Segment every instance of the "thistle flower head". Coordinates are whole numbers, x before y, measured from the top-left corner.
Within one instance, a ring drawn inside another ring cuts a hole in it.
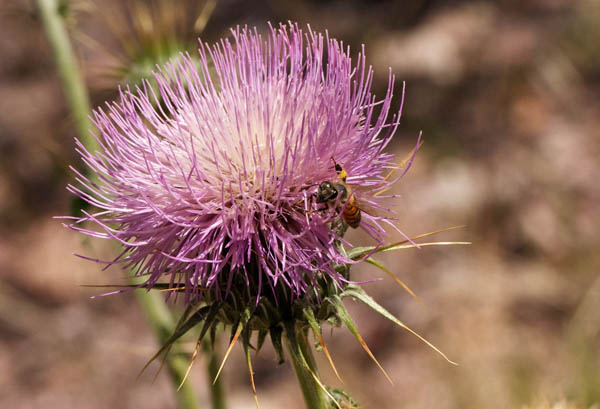
[[[197,59],[185,54],[155,72],[156,89],[145,82],[141,87],[121,89],[120,100],[98,109],[92,114],[101,151],[90,152],[79,142],[78,151],[97,179],[93,181],[78,173],[79,186],[69,186],[70,190],[101,210],[95,213],[86,213],[70,226],[90,236],[117,239],[124,247],[123,253],[110,263],[121,263],[147,278],[148,289],[160,282],[185,288],[185,300],[189,303],[208,297],[224,300],[236,285],[242,285],[257,301],[264,295],[297,298],[311,292],[321,277],[340,287],[350,279],[340,267],[353,263],[343,248],[344,214],[348,206],[362,208],[360,226],[376,239],[385,234],[381,224],[391,222],[383,213],[385,206],[383,193],[396,178],[387,178],[389,170],[395,167],[393,155],[382,152],[397,128],[400,112],[391,112],[393,78],[390,73],[387,93],[379,101],[371,92],[373,73],[362,52],[352,61],[349,48],[328,36],[291,24],[271,27],[264,37],[256,29],[240,28],[232,30],[232,38],[211,46],[201,42]],[[319,185],[329,180],[340,192],[328,201],[318,200]],[[82,228],[80,222],[94,222],[100,229]]]

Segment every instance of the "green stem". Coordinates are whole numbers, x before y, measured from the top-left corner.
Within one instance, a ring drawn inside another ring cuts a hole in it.
[[[211,396],[211,400],[213,409],[226,409],[225,396],[221,379],[222,379],[222,374],[213,385],[212,383],[218,372],[220,362],[209,340],[205,339],[203,342],[203,353],[207,360],[208,379]]]
[[[312,374],[318,377],[317,365],[313,355],[310,343],[307,336],[307,330],[297,329],[295,340],[290,340],[288,335],[286,341],[286,345],[291,357],[292,365],[295,371],[305,402],[307,409],[330,409],[329,400],[322,388],[316,381]]]
[[[91,124],[88,118],[90,110],[89,95],[80,72],[78,64],[74,54],[64,20],[67,2],[60,3],[56,0],[37,0],[37,2],[41,17],[48,39],[53,51],[58,71],[61,77],[69,106],[75,122],[79,139],[91,153],[98,149],[97,141],[89,134]],[[173,318],[159,294],[150,292],[137,291],[136,293],[139,303],[143,310],[158,339],[162,343],[171,335],[175,327]],[[173,353],[167,357],[167,366],[174,384],[178,387],[185,374],[188,364],[187,360],[180,355]],[[196,398],[190,383],[186,381],[177,394],[181,409],[198,409]]]
[[[87,115],[91,112],[88,92],[80,72],[79,66],[75,57],[64,21],[64,16],[67,12],[69,3],[65,0],[61,2],[54,0],[37,0],[38,6],[47,37],[53,51],[57,68],[63,84],[63,88],[76,126],[78,137],[90,152],[94,152],[98,147],[97,142],[90,134],[91,123]]]

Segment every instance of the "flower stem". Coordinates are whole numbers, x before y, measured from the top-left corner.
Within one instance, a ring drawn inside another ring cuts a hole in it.
[[[329,409],[329,400],[321,387],[314,378],[318,376],[316,362],[312,353],[311,345],[308,340],[307,331],[303,329],[297,329],[295,332],[295,339],[291,339],[288,332],[286,345],[291,357],[292,365],[295,371],[305,402],[307,409]]]
[[[209,340],[205,339],[203,342],[203,351],[204,355],[207,360],[208,379],[211,396],[211,400],[213,409],[226,409],[225,396],[221,379],[222,379],[222,375],[218,378],[214,384],[211,384],[217,375],[220,363]]]
[[[46,34],[53,51],[57,67],[72,115],[74,119],[79,139],[91,153],[99,148],[96,141],[89,133],[91,123],[88,118],[90,111],[90,105],[88,92],[80,72],[78,64],[74,54],[64,20],[68,5],[66,1],[60,2],[56,0],[37,0],[37,3]],[[136,292],[140,304],[161,343],[171,335],[175,325],[172,317],[159,294],[140,291]],[[176,354],[170,354],[167,358],[167,364],[173,382],[177,387],[183,378],[187,368],[187,361],[183,357]],[[194,392],[189,383],[182,386],[177,395],[181,409],[199,409]]]
[[[62,80],[64,90],[76,127],[78,137],[91,153],[98,148],[97,142],[90,134],[91,123],[87,116],[91,112],[88,92],[80,72],[78,64],[74,54],[64,20],[65,15],[68,11],[68,1],[48,0],[37,0],[41,18],[47,37],[52,49],[59,74]]]

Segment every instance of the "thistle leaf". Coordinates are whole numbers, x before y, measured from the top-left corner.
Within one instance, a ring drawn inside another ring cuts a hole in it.
[[[412,290],[396,275],[382,264],[374,259],[370,257],[370,258],[365,259],[366,262],[375,266],[379,268],[393,279],[400,285],[416,300],[420,302],[420,300]]]
[[[220,306],[216,305],[202,307],[202,308],[192,315],[184,322],[180,326],[179,323],[173,334],[166,343],[173,343],[174,341],[182,336],[199,323],[205,320],[210,316],[214,318],[214,314],[220,310]]]
[[[353,259],[351,260],[356,260],[367,254],[372,251],[377,247],[374,246],[367,246],[363,247],[355,247],[351,249],[347,253],[348,258]]]
[[[356,247],[352,249],[348,252],[348,257],[353,260],[357,260],[374,250],[375,250],[373,254],[375,254],[386,251],[390,251],[408,247],[401,247],[401,245],[417,240],[421,238],[428,237],[436,234],[466,227],[463,225],[458,226],[454,226],[422,234],[413,237],[409,240],[407,239],[385,246],[377,248],[377,250],[375,246],[361,247]],[[407,248],[414,247],[416,246],[412,245]],[[423,244],[419,244],[420,247]]]
[[[373,310],[406,330],[415,336],[443,357],[445,360],[454,365],[459,365],[450,359],[436,347],[420,335],[410,328],[379,304],[360,287],[353,285],[348,285],[340,297],[351,297],[363,303]]]
[[[417,247],[436,246],[460,245],[469,245],[473,243],[469,242],[462,242],[455,241],[451,242],[430,242],[414,244],[398,244],[377,252],[391,251],[395,250],[413,248]]]
[[[216,303],[211,306],[209,311],[204,322],[197,341],[190,362],[177,390],[179,391],[187,379],[191,370],[196,359],[202,343],[202,341],[208,330],[212,327],[216,317],[220,309],[220,303]]]
[[[311,308],[305,308],[303,311],[306,319],[314,334],[322,348],[337,378],[342,382],[343,382],[334,364],[331,356],[324,342],[320,326],[315,317],[313,312]]]
[[[188,319],[182,323],[182,321],[186,316],[185,312],[173,333],[165,342],[163,346],[156,352],[144,366],[138,375],[138,379],[148,366],[162,353],[166,350],[170,348],[178,339],[186,333],[197,324],[205,319],[211,308],[210,306],[206,306],[201,308]]]
[[[165,351],[161,360],[160,366],[156,372],[152,381],[152,385],[156,381],[166,362],[168,356],[174,344],[172,342]],[[190,303],[186,308],[182,314],[176,325],[176,329],[180,328],[183,323],[187,320],[189,315],[194,308]],[[151,362],[150,360],[147,364],[138,375],[138,379],[146,367]]]
[[[377,249],[376,253],[385,251],[389,251],[394,250],[400,248],[399,246],[410,242],[411,241],[417,240],[422,238],[449,231],[466,227],[465,225],[460,225],[456,226],[453,226],[446,228],[426,233],[421,234],[413,237],[409,240],[407,239],[385,246],[381,247]]]
[[[393,385],[393,382],[387,373],[379,363],[376,359],[371,351],[358,331],[357,327],[353,320],[348,313],[342,301],[342,299],[336,296],[337,300],[337,313],[340,318],[348,329],[355,337],[367,353],[379,368],[390,383]]]

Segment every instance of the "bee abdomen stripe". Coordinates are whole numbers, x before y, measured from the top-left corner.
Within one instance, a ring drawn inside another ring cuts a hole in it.
[[[360,208],[359,207],[351,206],[347,206],[344,212],[345,215],[349,216],[353,216],[359,213],[360,212]]]

